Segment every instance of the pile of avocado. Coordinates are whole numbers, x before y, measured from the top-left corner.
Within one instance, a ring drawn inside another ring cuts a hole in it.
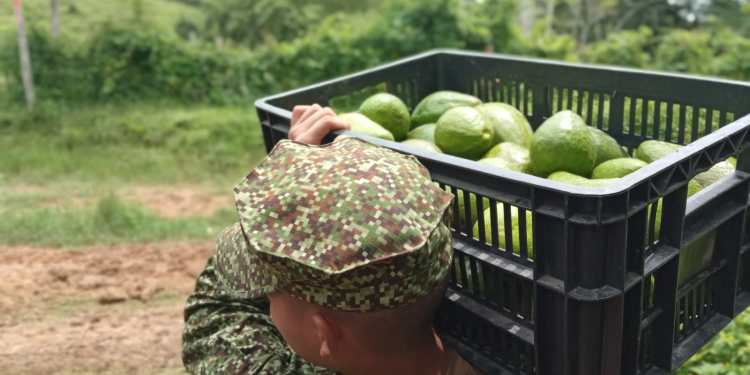
[[[678,150],[681,146],[656,140],[643,141],[630,157],[625,148],[604,131],[587,125],[580,115],[568,110],[560,111],[547,119],[534,131],[525,116],[513,106],[501,102],[484,103],[477,97],[453,91],[438,91],[423,98],[411,112],[404,102],[395,95],[384,93],[375,94],[362,103],[358,112],[340,115],[355,131],[439,153],[444,153],[473,160],[502,169],[531,174],[557,181],[579,186],[600,187],[606,186],[656,160]],[[691,180],[689,190],[691,195],[734,171],[734,158],[729,158]]]
[[[617,141],[604,131],[587,125],[581,116],[569,110],[560,111],[547,119],[534,131],[525,116],[513,106],[500,102],[484,103],[474,96],[452,91],[439,91],[426,96],[411,112],[401,99],[391,94],[381,93],[372,96],[363,102],[358,112],[340,115],[351,125],[352,130],[434,152],[448,154],[476,161],[501,169],[530,174],[573,185],[591,187],[604,187],[660,158],[680,149],[680,145],[654,140],[643,141],[634,151],[632,157]],[[709,170],[696,176],[688,185],[688,194],[692,195],[723,177],[734,172],[736,161],[731,158],[715,165]],[[482,202],[486,238],[479,239],[476,198],[472,194],[469,199],[474,236],[481,241],[490,242],[491,211],[487,200]],[[496,208],[499,246],[506,249],[505,222],[503,204],[499,203]],[[511,206],[513,252],[519,253],[518,209]],[[459,193],[457,197],[459,208],[459,224],[462,228],[466,226],[465,201],[463,194]],[[526,211],[526,242],[530,258],[533,254],[530,220]],[[657,214],[657,222],[662,215]]]

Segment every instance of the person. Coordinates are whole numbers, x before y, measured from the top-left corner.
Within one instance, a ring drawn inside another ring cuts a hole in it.
[[[198,374],[413,374],[446,375],[478,373],[465,360],[444,346],[433,326],[433,319],[444,292],[452,259],[451,234],[448,225],[452,195],[440,189],[417,159],[349,137],[340,137],[328,145],[318,145],[330,131],[348,128],[331,109],[316,105],[294,107],[289,140],[281,140],[263,161],[234,189],[239,222],[226,229],[218,238],[215,254],[209,259],[186,303],[182,358],[188,372]]]

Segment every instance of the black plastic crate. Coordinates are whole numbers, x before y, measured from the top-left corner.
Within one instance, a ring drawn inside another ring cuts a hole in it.
[[[455,256],[451,285],[436,322],[450,345],[487,373],[518,374],[659,374],[675,369],[750,304],[750,238],[743,236],[750,222],[746,220],[750,179],[750,116],[740,117],[750,112],[750,83],[603,66],[575,64],[502,55],[436,50],[344,77],[258,100],[256,105],[267,150],[287,135],[293,105],[316,103],[327,105],[334,98],[381,87],[399,96],[412,108],[425,96],[442,88],[473,94],[485,101],[502,101],[513,105],[525,114],[534,128],[558,110],[571,109],[582,115],[589,125],[602,129],[631,150],[645,139],[659,139],[687,146],[623,178],[619,184],[604,188],[576,187],[520,173],[506,171],[448,155],[433,154],[392,142],[361,136],[372,143],[417,156],[440,185],[457,195],[475,196],[476,216],[468,206],[463,208],[469,223],[479,219],[479,236],[456,216],[453,225]],[[688,199],[687,181],[733,154],[738,158],[736,172]],[[708,235],[713,235],[710,261],[696,269],[678,286],[681,250]],[[520,219],[515,227],[504,221],[505,238],[499,239],[497,214],[507,218],[515,212]],[[492,233],[484,233],[482,209],[490,205]],[[661,205],[662,216],[657,229],[656,206]]]

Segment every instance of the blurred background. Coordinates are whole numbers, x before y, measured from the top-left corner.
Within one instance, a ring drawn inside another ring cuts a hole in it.
[[[319,0],[12,0],[0,5],[0,275],[0,368],[7,373],[121,374],[134,373],[181,374],[180,339],[183,302],[211,251],[216,233],[234,220],[231,188],[265,154],[252,101],[259,97],[345,74],[434,48],[443,47],[496,52],[750,80],[750,0]],[[683,374],[750,374],[750,314],[744,314],[679,371]]]

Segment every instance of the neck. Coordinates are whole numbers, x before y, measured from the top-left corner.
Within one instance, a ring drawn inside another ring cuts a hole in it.
[[[441,375],[446,372],[447,362],[447,352],[439,336],[432,329],[410,343],[400,342],[393,342],[392,350],[381,353],[369,353],[369,355],[356,358],[353,363],[339,370],[346,375],[371,375],[394,374],[435,375]]]

